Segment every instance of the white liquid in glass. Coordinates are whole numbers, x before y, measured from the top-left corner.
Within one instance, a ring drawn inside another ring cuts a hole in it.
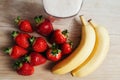
[[[46,12],[51,15],[58,17],[69,17],[75,15],[79,12],[80,9],[82,4],[82,0],[43,0],[44,7]]]

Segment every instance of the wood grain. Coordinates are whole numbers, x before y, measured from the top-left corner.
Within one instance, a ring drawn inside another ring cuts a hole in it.
[[[14,45],[10,43],[12,43],[12,40],[10,36],[10,32],[13,30],[18,30],[15,26],[13,21],[16,16],[21,16],[25,19],[29,19],[32,23],[34,26],[34,22],[33,20],[34,16],[42,14],[46,16],[48,15],[44,12],[43,4],[42,6],[42,0],[0,0],[0,80],[119,80],[120,78],[120,34],[120,26],[119,28],[120,22],[120,0],[84,0],[84,2],[80,12],[77,16],[80,15],[85,15],[86,19],[90,19],[91,18],[97,23],[103,25],[108,29],[110,37],[111,44],[110,49],[106,58],[103,63],[95,72],[88,76],[83,78],[80,78],[72,77],[70,73],[69,73],[65,75],[55,75],[50,72],[50,68],[52,67],[52,63],[49,61],[44,65],[36,67],[35,68],[35,74],[34,74],[31,76],[21,76],[19,75],[13,70],[11,65],[13,61],[8,57],[10,56],[5,55],[2,50],[6,47],[9,46]],[[74,42],[74,47],[76,47],[79,42],[80,38],[80,27],[78,23],[76,22],[75,21],[73,16],[72,18],[60,19],[56,20],[53,24],[55,28],[59,28],[63,30],[64,29],[68,29],[70,33],[69,36],[70,34],[69,38]],[[38,36],[38,34],[34,33],[32,35]]]

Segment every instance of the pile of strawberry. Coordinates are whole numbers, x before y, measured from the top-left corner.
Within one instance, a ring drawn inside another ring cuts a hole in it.
[[[34,72],[34,66],[37,66],[46,63],[47,59],[52,61],[55,62],[61,60],[62,57],[71,53],[72,49],[72,42],[68,40],[68,31],[66,30],[62,31],[59,29],[54,30],[52,23],[50,20],[42,16],[38,16],[34,18],[34,19],[36,23],[36,26],[34,30],[29,20],[23,20],[19,17],[18,16],[15,20],[15,24],[16,23],[20,31],[13,31],[11,34],[14,41],[15,42],[13,46],[5,49],[5,53],[6,53],[15,61],[14,63],[14,67],[18,74],[23,75],[32,75]],[[40,37],[31,36],[29,33],[35,32],[34,31],[41,35],[45,37],[46,38]],[[48,43],[52,44],[50,45],[52,46],[48,46]]]

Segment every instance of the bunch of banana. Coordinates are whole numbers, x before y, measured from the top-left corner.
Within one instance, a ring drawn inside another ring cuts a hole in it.
[[[85,62],[77,67],[77,68],[72,71],[72,74],[73,76],[82,77],[86,76],[96,70],[96,67],[97,69],[100,64],[101,64],[105,57],[107,52],[108,52],[110,42],[109,41],[109,36],[107,31],[104,27],[100,26],[98,26],[95,24],[90,20],[89,19],[89,24],[93,27],[96,33],[96,40],[95,47],[94,47],[92,52]]]
[[[64,74],[70,72],[71,72],[73,76],[82,77],[87,75],[91,73],[101,64],[105,57],[107,52],[108,52],[109,46],[109,36],[107,31],[104,27],[98,26],[96,26],[90,19],[89,22],[85,21],[84,17],[82,16],[80,16],[80,19],[83,25],[82,28],[82,36],[80,44],[78,46],[71,55],[66,58],[57,64],[53,67],[52,72],[56,74]]]

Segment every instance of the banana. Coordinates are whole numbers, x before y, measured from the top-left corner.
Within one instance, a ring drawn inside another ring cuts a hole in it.
[[[96,35],[96,41],[95,46],[91,54],[88,58],[84,63],[79,65],[76,69],[71,72],[73,76],[79,77],[83,77],[88,75],[97,69],[104,59],[105,58],[109,48],[110,42],[110,41],[109,37],[108,32],[105,28],[106,27],[97,26],[90,20],[89,19],[89,24],[95,29]]]
[[[83,16],[80,16],[80,17],[82,20],[82,25],[83,23],[82,30],[82,34],[81,41],[77,48],[73,51],[71,55],[70,55],[66,58],[57,64],[52,68],[52,72],[55,74],[64,74],[70,72],[74,69],[76,68],[86,60],[92,51],[95,44],[96,38],[95,32],[93,28],[94,27],[92,27],[86,22],[85,21],[83,18]]]

